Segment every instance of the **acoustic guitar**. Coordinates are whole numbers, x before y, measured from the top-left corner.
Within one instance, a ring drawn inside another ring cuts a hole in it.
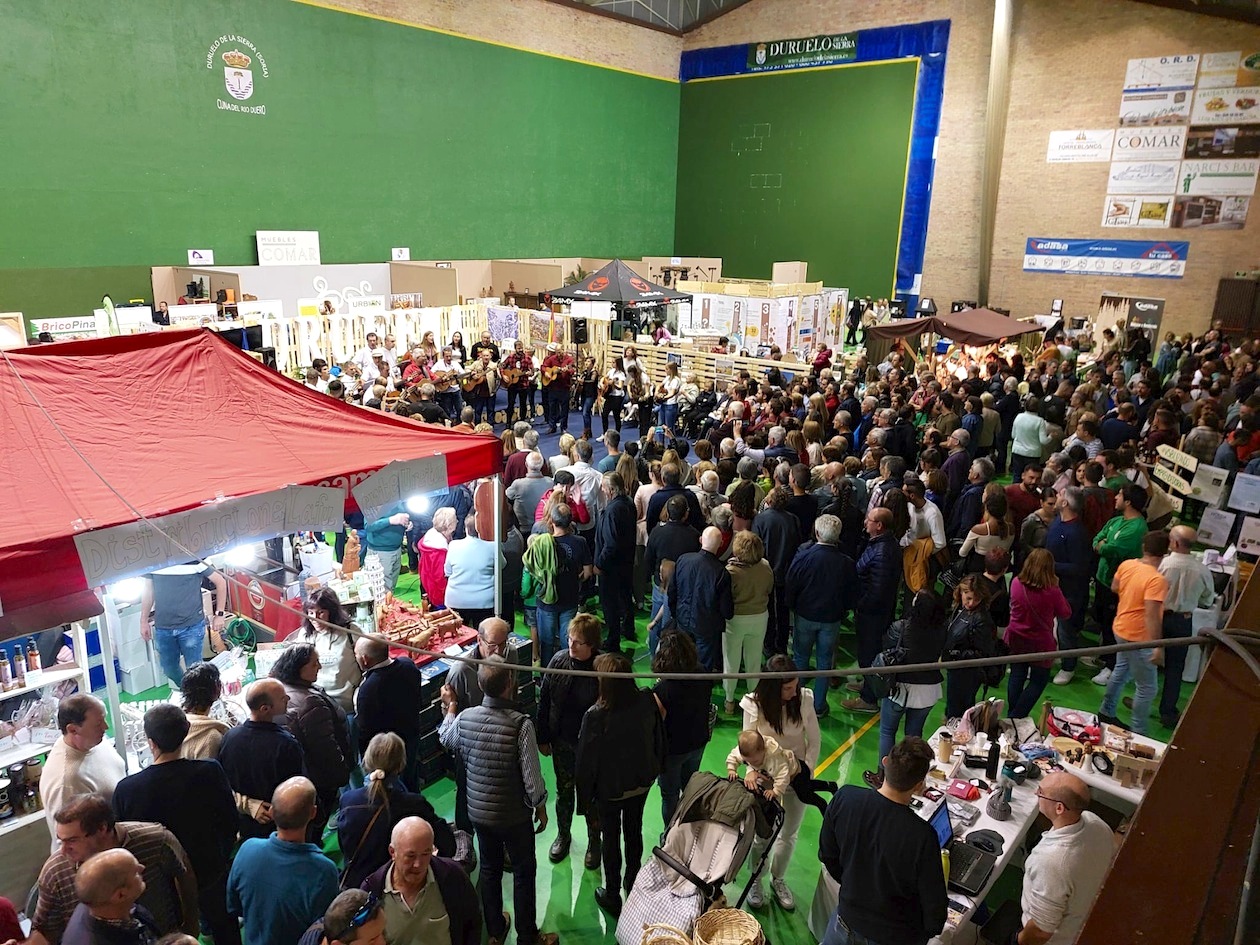
[[[500,376],[503,384],[510,387],[516,386],[531,379],[533,373],[531,369],[519,368],[503,368],[500,372]]]
[[[432,371],[430,375],[430,380],[434,387],[435,391],[440,393],[450,390],[455,381],[457,376],[455,372]]]
[[[556,365],[542,370],[542,387],[548,387],[554,382],[562,377],[571,378],[575,369],[575,365],[570,364],[566,365]]]
[[[479,386],[486,382],[487,374],[485,371],[475,370],[470,372],[460,379],[459,383],[464,392],[471,393]]]

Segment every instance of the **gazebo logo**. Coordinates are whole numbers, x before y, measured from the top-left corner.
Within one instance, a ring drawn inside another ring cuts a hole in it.
[[[609,286],[609,279],[604,276],[600,276],[590,281],[588,288],[591,292],[600,292]]]

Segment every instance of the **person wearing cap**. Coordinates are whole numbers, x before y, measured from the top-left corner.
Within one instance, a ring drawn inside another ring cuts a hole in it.
[[[558,428],[563,432],[568,432],[568,424],[570,393],[575,364],[573,357],[566,352],[562,351],[559,344],[552,342],[547,345],[547,355],[540,366],[544,376],[545,413],[548,424],[547,434],[555,434]],[[556,372],[555,377],[548,383],[545,379],[548,372]]]
[[[366,345],[357,351],[352,359],[359,367],[366,379],[371,379],[370,373],[373,369],[373,353],[379,353],[383,356],[384,352],[380,344],[380,338],[376,332],[368,332],[365,338]]]
[[[385,945],[387,921],[382,902],[376,894],[360,889],[349,889],[336,896],[321,918],[314,923],[298,941],[299,945]],[[389,941],[401,941],[392,937]]]
[[[1103,820],[1089,810],[1090,790],[1080,778],[1067,772],[1052,772],[1043,779],[1036,791],[1038,812],[1052,823],[1029,854],[1025,863],[1021,903],[1023,925],[1014,939],[1017,945],[1069,945],[1075,941],[1110,867],[1115,847],[1112,831]]]

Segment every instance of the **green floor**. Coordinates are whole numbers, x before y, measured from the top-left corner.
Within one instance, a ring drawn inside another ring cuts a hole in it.
[[[602,883],[600,871],[583,869],[582,858],[586,842],[585,829],[580,818],[574,824],[573,851],[567,860],[555,866],[547,860],[547,850],[555,836],[554,822],[538,840],[538,909],[542,930],[560,932],[562,939],[614,933],[615,924],[594,902],[594,889]],[[878,751],[878,716],[861,716],[843,710],[838,703],[850,694],[832,690],[828,699],[833,713],[820,722],[822,743],[816,776],[861,785],[863,770],[875,768]],[[812,941],[805,921],[820,869],[815,853],[822,816],[808,809],[787,880],[797,899],[797,910],[788,914],[772,901],[757,914],[770,941],[784,943]],[[1103,689],[1092,684],[1083,666],[1073,684],[1063,687],[1049,686],[1046,693],[1058,704],[1096,712]],[[719,714],[717,729],[704,757],[704,768],[719,773],[740,729],[741,717]],[[449,779],[424,790],[440,816],[453,818],[455,785]],[[645,848],[649,851],[662,829],[659,796],[654,791],[648,802],[644,826]],[[1013,873],[1002,877],[990,899],[991,906],[1018,895],[1020,878]],[[399,597],[418,601],[417,576],[408,574],[401,576],[397,590]],[[841,637],[840,665],[852,664],[852,635]],[[1172,735],[1152,715],[1148,735],[1166,742]],[[640,672],[650,668],[645,644],[638,646],[634,665]],[[747,864],[736,885],[727,889],[732,905],[748,878]],[[164,686],[128,699],[163,699],[168,691]],[[942,722],[943,703],[930,715],[926,734]],[[646,640],[646,617],[640,616],[637,624],[639,639]],[[548,784],[554,788],[554,780],[548,759],[542,763]],[[511,880],[505,880],[505,900],[511,909]],[[336,856],[335,833],[328,838],[327,849]],[[1182,709],[1193,686],[1183,683]],[[1120,709],[1123,720],[1128,718],[1128,710]],[[518,617],[517,632],[524,629]]]

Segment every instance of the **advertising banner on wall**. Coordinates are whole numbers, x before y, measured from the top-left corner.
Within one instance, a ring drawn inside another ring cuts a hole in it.
[[[1155,161],[1178,160],[1183,156],[1188,130],[1186,126],[1170,126],[1146,128],[1122,129],[1116,134],[1111,158],[1115,161]]]
[[[94,314],[82,316],[53,318],[28,318],[27,322],[30,333],[36,335],[48,333],[58,340],[73,340],[108,336],[107,321]]]
[[[1191,114],[1191,123],[1198,125],[1260,124],[1260,85],[1242,88],[1222,89],[1200,89],[1195,92]]]
[[[1180,55],[1133,59],[1128,60],[1124,83],[1124,90],[1175,89],[1191,88],[1195,85],[1200,59],[1199,54],[1184,54]]]
[[[1246,87],[1260,85],[1260,50],[1211,53],[1204,54],[1201,58],[1197,87],[1202,89]]]
[[[859,34],[854,32],[822,35],[798,39],[780,40],[747,44],[747,67],[749,71],[756,72],[830,64],[856,60]]]
[[[1184,155],[1186,159],[1237,158],[1260,157],[1260,125],[1213,126],[1194,126],[1189,129]]]
[[[1254,194],[1260,169],[1260,159],[1219,159],[1215,160],[1189,160],[1181,162],[1177,190],[1177,194],[1225,196]]]
[[[1183,278],[1190,243],[1179,241],[1158,241],[1027,238],[1023,269],[1027,272],[1086,275],[1161,278]]]
[[[1247,218],[1251,196],[1177,196],[1175,200],[1171,226],[1179,229],[1236,230],[1244,228]]]
[[[1171,194],[1175,191],[1178,178],[1179,162],[1173,161],[1114,162],[1109,166],[1108,193],[1117,194]]]
[[[259,266],[319,265],[321,261],[319,237],[318,231],[256,231],[256,237]]]
[[[1190,121],[1192,89],[1174,90],[1163,90],[1128,92],[1122,94],[1119,117],[1119,126],[1124,127],[1168,126],[1185,125]]]
[[[1082,130],[1050,131],[1046,163],[1076,163],[1105,162],[1111,159],[1113,144],[1116,132],[1110,129]]]
[[[1169,226],[1173,205],[1173,198],[1168,195],[1148,195],[1144,196],[1108,195],[1106,199],[1102,225],[1106,227],[1136,227],[1165,228]]]

